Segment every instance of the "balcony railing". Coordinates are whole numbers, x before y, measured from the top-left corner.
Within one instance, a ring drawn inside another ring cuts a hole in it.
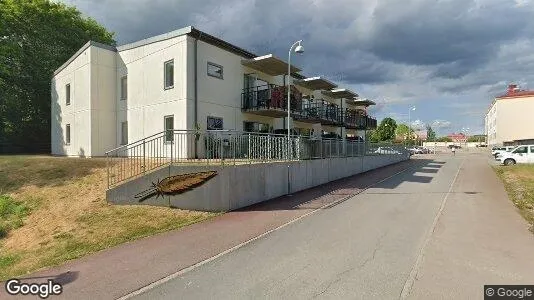
[[[353,129],[362,130],[366,129],[367,123],[367,117],[356,112],[347,109],[346,111],[345,109],[344,120],[344,126],[349,129]]]
[[[366,129],[376,129],[377,127],[377,120],[374,118],[367,116],[366,119],[367,119],[366,124]]]
[[[341,125],[343,122],[343,116],[341,111],[338,105],[324,103],[321,101],[319,102],[310,102],[302,104],[302,111],[297,117],[296,115],[296,120],[304,122],[315,123],[319,123],[327,125]]]
[[[287,113],[287,92],[286,87],[272,84],[265,85],[244,89],[242,95],[242,110],[247,112],[274,117],[284,117]],[[291,114],[299,114],[302,110],[302,95],[296,88],[292,87],[291,90]]]

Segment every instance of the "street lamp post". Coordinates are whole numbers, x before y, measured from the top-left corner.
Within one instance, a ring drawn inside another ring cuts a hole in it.
[[[409,131],[408,135],[409,135],[411,141],[412,134],[411,129],[412,131],[411,126],[411,111],[415,111],[416,110],[415,106],[411,106],[413,107],[410,107],[408,116],[409,118],[408,127],[409,125]]]
[[[290,117],[291,110],[290,101],[291,89],[290,91],[291,85],[291,55],[294,47],[295,47],[294,52],[300,54],[304,53],[304,48],[301,44],[302,40],[300,40],[294,43],[293,43],[289,50],[288,57],[288,65],[287,88],[287,131],[288,129],[287,136],[287,147],[288,169],[288,195],[290,192],[290,176],[289,169],[290,171],[290,166],[289,162],[292,149],[291,144],[291,140],[290,121],[291,115]]]

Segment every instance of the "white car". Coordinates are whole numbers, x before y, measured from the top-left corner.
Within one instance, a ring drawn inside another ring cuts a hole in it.
[[[494,150],[492,150],[492,155],[496,158],[503,153],[508,152],[514,149],[516,147],[514,146],[507,146],[505,147],[499,147]]]
[[[380,154],[401,154],[400,152],[390,147],[380,147],[373,153]]]
[[[508,152],[503,152],[499,155],[498,155],[496,159],[505,165],[513,165],[517,163],[522,164],[534,163],[534,145],[521,145]]]

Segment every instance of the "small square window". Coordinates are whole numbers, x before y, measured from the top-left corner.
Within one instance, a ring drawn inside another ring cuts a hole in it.
[[[168,116],[165,116],[164,119],[164,129],[165,133],[164,140],[166,142],[172,142],[174,137],[174,116],[172,115]]]
[[[67,84],[65,89],[66,97],[66,105],[70,105],[71,101],[71,93],[70,84]]]
[[[128,123],[126,122],[121,122],[121,145],[127,145],[128,143]]]
[[[166,89],[170,89],[174,87],[174,62],[175,61],[171,60],[164,63],[164,88]]]
[[[71,130],[70,124],[66,124],[65,140],[65,144],[68,145],[70,145],[71,139],[71,133],[70,128]]]
[[[223,79],[223,67],[219,65],[209,62],[207,64],[207,74],[210,76],[215,77],[221,79]]]
[[[207,130],[222,130],[223,128],[223,118],[213,117],[208,116],[207,119]]]
[[[121,78],[121,100],[126,100],[127,98],[127,76],[125,76]]]

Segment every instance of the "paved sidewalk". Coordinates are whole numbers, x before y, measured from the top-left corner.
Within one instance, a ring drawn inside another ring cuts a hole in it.
[[[297,193],[290,197],[282,197],[237,211],[230,212],[208,221],[192,225],[179,230],[165,233],[118,246],[68,263],[62,266],[42,271],[27,277],[27,281],[44,282],[50,278],[65,285],[62,296],[53,299],[116,299],[169,275],[209,258],[248,240],[328,204],[356,195],[367,187],[393,175],[429,161],[428,159],[422,158],[403,162],[354,176]],[[0,299],[6,295],[3,288],[0,292]]]

